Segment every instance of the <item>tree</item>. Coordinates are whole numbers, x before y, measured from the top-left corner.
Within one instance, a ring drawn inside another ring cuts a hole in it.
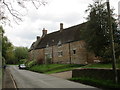
[[[10,21],[10,17],[12,16],[14,21],[17,23],[18,21],[22,21],[22,17],[23,15],[16,9],[15,4],[19,6],[23,9],[27,9],[26,8],[27,3],[31,2],[37,10],[40,6],[41,5],[46,5],[46,3],[48,3],[43,0],[0,0],[0,21],[1,23],[5,23],[7,19],[9,21]],[[8,16],[7,17],[8,13],[5,12],[9,12],[9,14],[11,16]]]
[[[16,64],[17,62],[16,57],[15,59],[15,55],[13,51],[14,50],[14,46],[12,46],[7,49],[6,58],[6,63],[9,64]]]
[[[15,64],[19,62],[19,60],[23,59],[27,59],[28,57],[28,48],[26,47],[14,47],[11,42],[10,42],[6,36],[4,36],[4,32],[5,33],[3,28],[2,27],[1,25],[0,30],[0,35],[1,33],[0,37],[1,35],[0,45],[1,49],[0,54],[2,50],[2,56],[5,60],[7,64]]]
[[[2,27],[1,25],[0,30],[2,33],[1,32],[2,36],[2,55],[5,59],[6,57],[7,50],[10,46],[11,47],[12,44],[11,44],[6,36],[4,36],[4,31]]]
[[[15,56],[17,61],[18,61],[22,59],[27,59],[28,57],[28,48],[26,47],[15,47],[14,50]]]
[[[87,21],[88,19],[87,23],[86,28],[83,32],[83,38],[86,42],[86,46],[88,50],[95,53],[95,56],[102,57],[104,59],[108,60],[109,58],[109,61],[111,57],[110,44],[110,35],[108,23],[108,19],[107,8],[104,6],[106,6],[105,3],[101,2],[104,0],[96,0],[98,1],[94,1],[93,6],[91,3],[89,6],[87,10],[86,9],[87,13],[89,10],[90,14],[88,16]],[[113,10],[111,10],[112,26],[114,33],[114,35],[117,30],[117,25],[114,18],[113,17],[114,13],[113,15]]]
[[[2,57],[3,58],[6,60],[6,63],[13,63],[14,60],[13,47],[12,43],[10,42],[6,36],[4,36],[4,32],[5,33],[3,28],[1,27],[3,26],[0,26],[1,38],[0,43],[1,41],[1,45]]]

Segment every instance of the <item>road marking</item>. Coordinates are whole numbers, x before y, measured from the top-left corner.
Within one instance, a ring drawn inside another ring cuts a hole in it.
[[[16,82],[13,77],[9,70],[8,71],[12,80],[14,86],[16,90],[18,90]]]

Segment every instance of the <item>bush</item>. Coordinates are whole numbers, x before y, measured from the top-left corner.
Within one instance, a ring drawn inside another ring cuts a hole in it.
[[[47,56],[46,63],[47,64],[52,64],[51,58],[48,58]]]
[[[45,61],[41,58],[40,57],[37,61],[37,64],[43,64],[43,61]]]
[[[21,59],[19,63],[22,64],[27,62],[27,59]]]
[[[37,64],[38,63],[34,60],[30,61],[26,64],[27,67],[31,67]]]

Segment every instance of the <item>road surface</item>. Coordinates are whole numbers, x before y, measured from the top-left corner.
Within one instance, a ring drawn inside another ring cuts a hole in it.
[[[16,83],[18,88],[88,88],[95,89],[93,88],[97,89],[94,87],[89,86],[82,84],[78,83],[63,79],[48,75],[39,73],[32,72],[27,70],[21,70],[16,66],[9,66],[9,69]]]

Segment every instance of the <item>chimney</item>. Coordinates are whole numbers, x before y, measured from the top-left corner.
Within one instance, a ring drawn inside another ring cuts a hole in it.
[[[37,41],[40,37],[41,36],[37,36]]]
[[[63,29],[63,23],[60,23],[60,31],[64,30]]]
[[[46,35],[47,34],[47,30],[44,29],[46,28],[43,28],[42,33],[42,37]]]

